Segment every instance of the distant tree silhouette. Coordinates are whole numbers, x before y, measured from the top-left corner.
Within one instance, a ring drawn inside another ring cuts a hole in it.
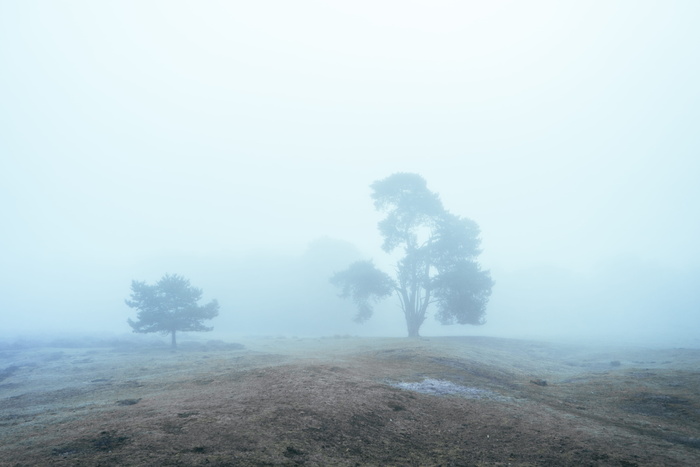
[[[454,215],[444,209],[438,195],[427,189],[426,181],[419,175],[410,173],[396,173],[371,185],[375,208],[388,214],[378,225],[383,241],[382,249],[389,253],[402,246],[404,255],[396,264],[395,279],[376,268],[371,261],[359,261],[331,277],[331,282],[341,289],[340,297],[352,299],[359,308],[355,320],[361,323],[371,317],[374,303],[395,293],[399,299],[410,337],[419,337],[419,330],[426,318],[428,308],[432,303],[437,306],[436,318],[444,324],[483,324],[486,305],[490,296],[493,282],[488,271],[482,271],[476,259],[480,252],[479,227],[474,221]]]
[[[176,331],[210,331],[214,328],[203,326],[202,321],[212,319],[218,315],[219,307],[218,303],[215,299],[203,306],[197,304],[202,295],[202,290],[191,286],[189,280],[177,275],[170,275],[166,274],[154,285],[149,285],[144,282],[132,281],[131,288],[131,297],[124,302],[130,307],[138,310],[136,321],[127,319],[134,332],[141,333],[158,332],[171,335],[171,346],[176,348]]]

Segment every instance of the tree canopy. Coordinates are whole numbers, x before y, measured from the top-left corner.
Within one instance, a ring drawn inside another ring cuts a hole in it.
[[[340,296],[344,298],[350,298],[358,308],[358,312],[355,318],[355,322],[363,322],[370,318],[373,312],[372,303],[386,297],[390,296],[393,291],[393,281],[385,274],[377,269],[371,261],[358,261],[353,263],[345,270],[336,274],[331,278],[331,282],[342,289]]]
[[[214,328],[205,326],[202,321],[211,319],[217,316],[219,311],[219,305],[217,301],[213,300],[199,307],[198,303],[202,296],[202,289],[191,286],[189,280],[177,275],[170,275],[166,274],[153,286],[140,281],[132,281],[131,288],[132,292],[130,299],[124,301],[128,306],[138,310],[136,321],[127,319],[134,332],[141,333],[158,332],[171,335],[171,345],[176,348],[176,331],[210,331]]]
[[[480,253],[480,229],[473,220],[454,215],[444,208],[438,195],[427,188],[427,183],[420,175],[411,173],[397,173],[373,183],[371,196],[378,211],[387,213],[377,226],[383,238],[382,249],[389,254],[401,247],[404,253],[395,266],[395,278],[379,270],[369,261],[359,261],[331,277],[331,282],[341,289],[341,297],[351,299],[359,307],[355,320],[361,322],[371,318],[374,303],[395,293],[399,299],[406,321],[409,336],[417,337],[431,303],[437,306],[436,318],[444,324],[483,324],[485,312],[493,284],[489,272],[482,270],[476,259]]]

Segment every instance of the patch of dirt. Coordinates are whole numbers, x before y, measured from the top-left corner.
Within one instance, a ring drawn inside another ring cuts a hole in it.
[[[52,455],[60,457],[69,457],[81,454],[92,454],[96,452],[109,452],[120,447],[128,441],[128,437],[122,436],[118,436],[104,430],[95,437],[84,438],[75,440],[67,444],[52,449]]]
[[[654,349],[590,348],[513,340],[465,337],[420,339],[259,339],[236,345],[183,346],[177,353],[158,348],[132,349],[28,349],[0,357],[0,368],[11,368],[0,387],[0,466],[248,466],[271,465],[481,466],[494,465],[545,466],[591,466],[700,465],[700,351],[689,349]],[[530,381],[548,381],[544,386]]]

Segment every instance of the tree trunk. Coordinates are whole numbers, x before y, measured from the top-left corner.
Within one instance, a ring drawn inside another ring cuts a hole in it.
[[[408,315],[410,314],[406,314],[406,321],[408,332],[408,337],[416,338],[419,337],[419,329],[423,321],[423,320],[413,316]]]
[[[172,331],[171,332],[171,345],[172,349],[175,349],[176,347],[176,331],[174,330]]]

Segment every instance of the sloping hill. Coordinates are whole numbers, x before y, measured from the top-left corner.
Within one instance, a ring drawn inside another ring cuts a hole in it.
[[[184,344],[176,353],[160,347],[39,348],[23,349],[5,348],[0,354],[0,465],[20,466],[133,465],[194,466],[285,465],[621,465],[700,465],[700,351],[687,349],[600,348],[478,337],[414,339],[361,338],[329,339],[252,339],[241,341],[245,347],[217,342]]]

